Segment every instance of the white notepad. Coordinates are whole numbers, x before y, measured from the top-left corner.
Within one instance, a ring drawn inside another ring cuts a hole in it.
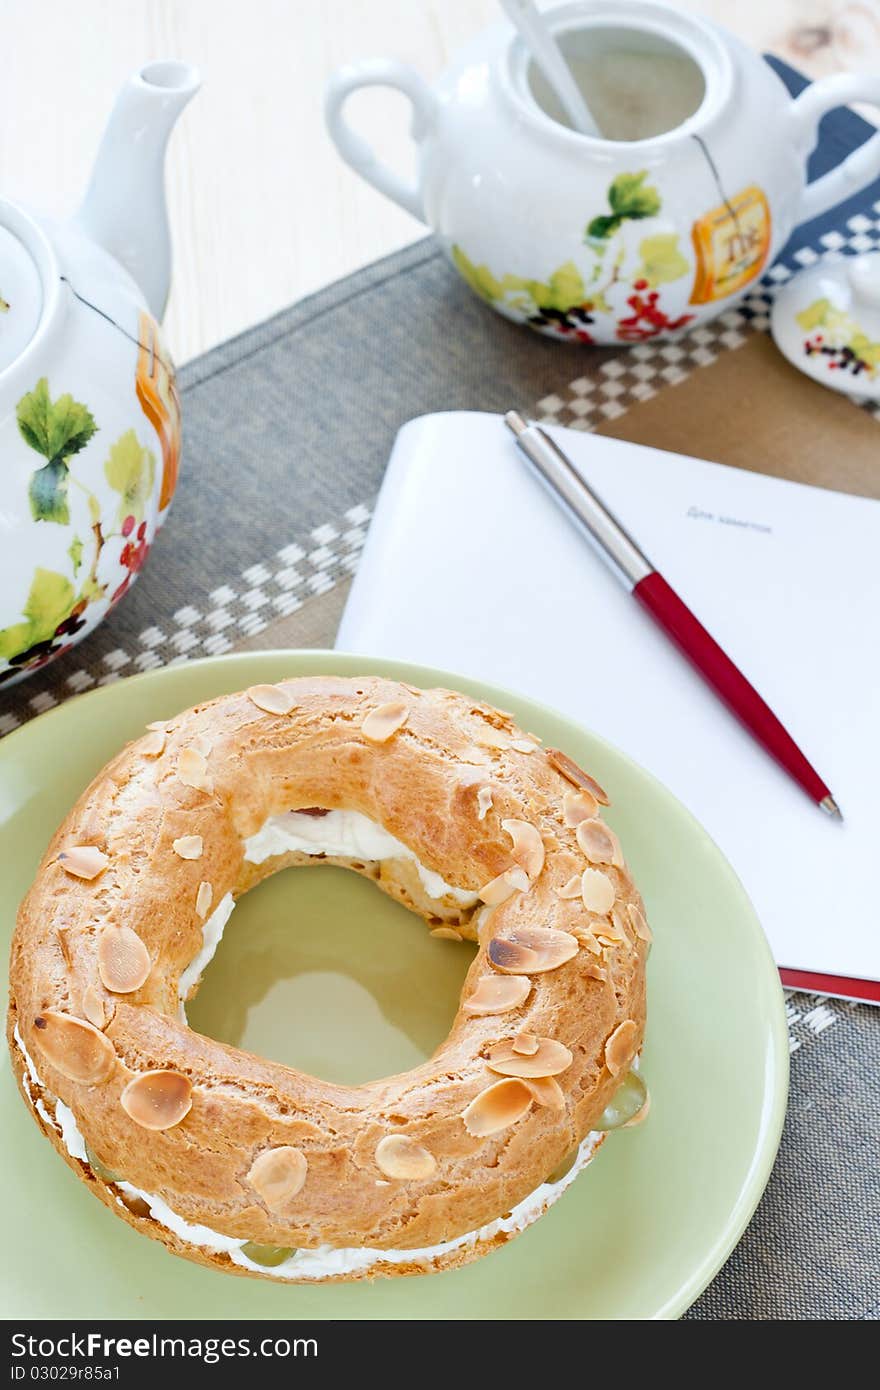
[[[880,972],[880,503],[560,428],[549,431],[771,706],[836,795],[845,817],[842,826],[823,815],[725,710],[534,480],[499,416],[453,412],[410,421],[398,436],[336,645],[342,650],[403,658],[471,673],[549,702],[612,741],[653,772],[692,810],[733,863],[755,904],[780,965],[806,971],[877,981]]]

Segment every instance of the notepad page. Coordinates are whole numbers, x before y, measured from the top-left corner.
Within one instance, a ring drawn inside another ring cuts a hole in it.
[[[531,474],[499,416],[450,412],[406,424],[397,440],[337,642],[339,649],[395,657],[471,673],[548,702],[615,743],[657,776],[691,809],[728,856],[755,904],[780,966],[873,979],[880,977],[880,639],[880,503],[561,428],[548,429],[662,572],[765,698],[836,795],[846,818],[842,825],[824,816],[736,722],[614,577]]]

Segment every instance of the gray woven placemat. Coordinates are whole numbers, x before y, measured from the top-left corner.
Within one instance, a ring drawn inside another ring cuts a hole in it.
[[[181,373],[185,420],[184,471],[170,519],[136,588],[88,641],[17,688],[0,693],[0,735],[76,692],[170,662],[241,648],[331,645],[350,575],[356,567],[370,511],[397,428],[414,414],[447,408],[505,409],[514,401],[529,413],[588,428],[622,414],[742,345],[764,328],[772,281],[695,338],[626,351],[574,352],[517,329],[487,311],[452,274],[429,239],[341,281],[187,366]],[[880,1310],[876,1252],[880,1245],[877,1076],[880,1059],[880,1013],[796,994],[789,1001],[793,1053],[791,1105],[779,1161],[759,1211],[732,1259],[688,1315],[693,1318],[878,1318]]]

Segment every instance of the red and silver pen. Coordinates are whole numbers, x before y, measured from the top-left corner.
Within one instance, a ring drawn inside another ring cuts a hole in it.
[[[753,736],[827,814],[843,819],[832,793],[766,703],[658,571],[546,432],[525,420],[518,412],[508,411],[504,418],[520,449],[535,469],[537,476],[657,624],[699,672],[706,682]]]

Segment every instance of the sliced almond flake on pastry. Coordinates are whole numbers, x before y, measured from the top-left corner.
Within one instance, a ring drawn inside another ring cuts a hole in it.
[[[525,1056],[533,1056],[539,1050],[540,1040],[536,1035],[526,1032],[520,1032],[512,1039],[512,1048],[515,1053]]]
[[[188,1076],[170,1069],[157,1069],[140,1074],[127,1084],[120,1097],[122,1107],[132,1120],[143,1128],[154,1131],[163,1131],[178,1125],[190,1111],[192,1103],[192,1083]]]
[[[583,947],[592,954],[599,956],[602,949],[600,944],[591,927],[579,926],[572,927],[572,933]]]
[[[583,820],[578,824],[576,833],[579,846],[587,859],[594,863],[612,864],[619,868],[624,868],[624,860],[619,840],[613,831],[598,819]]]
[[[484,785],[479,787],[477,795],[478,811],[478,820],[483,821],[493,804],[493,794],[492,787],[488,785]]]
[[[300,1149],[290,1146],[280,1146],[262,1151],[254,1160],[247,1175],[247,1180],[270,1210],[278,1210],[299,1193],[307,1180],[308,1164],[306,1156]]]
[[[82,1011],[87,1021],[100,1030],[104,1029],[108,1022],[107,1011],[104,997],[94,983],[90,984],[84,991],[82,999]]]
[[[610,914],[611,920],[605,919],[600,922],[592,924],[592,928],[598,940],[608,945],[614,945],[628,942],[629,938],[627,930],[621,919],[620,913],[616,905]]]
[[[582,821],[594,818],[599,810],[599,803],[590,791],[581,788],[565,791],[563,798],[563,815],[566,825],[573,827],[578,826]]]
[[[499,976],[485,975],[479,978],[475,990],[462,1005],[463,1013],[474,1016],[494,1015],[508,1012],[521,1006],[525,1001],[531,989],[531,980],[522,976],[513,975]]]
[[[546,755],[551,764],[562,776],[576,787],[590,792],[599,803],[606,806],[610,804],[608,796],[599,784],[589,774],[585,772],[566,754],[555,748],[546,748]]]
[[[206,881],[202,881],[199,886],[196,897],[195,909],[198,916],[204,920],[207,916],[213,900],[213,888],[210,882]]]
[[[175,839],[172,843],[173,851],[181,858],[187,860],[198,860],[203,854],[203,838],[198,835],[189,835]]]
[[[517,864],[525,870],[530,879],[534,880],[540,875],[545,859],[545,847],[540,834],[536,827],[528,822],[516,819],[506,819],[501,822],[502,828],[511,838],[513,845],[513,856]]]
[[[257,684],[247,689],[246,694],[253,704],[263,712],[280,716],[288,714],[293,708],[295,703],[292,696],[288,692],[276,685],[270,684]]]
[[[167,736],[164,729],[155,729],[150,731],[140,740],[139,751],[144,757],[158,757],[164,750],[166,744]]]
[[[409,713],[409,705],[402,701],[396,701],[384,704],[369,712],[361,722],[361,731],[370,742],[379,744],[387,742],[407,721]]]
[[[600,870],[587,868],[581,876],[581,893],[584,906],[590,911],[602,915],[609,913],[614,904],[616,894],[614,886],[609,876]]]
[[[611,918],[613,926],[617,933],[621,941],[629,941],[629,919],[628,914],[624,915],[624,909],[622,904],[616,903],[611,912]]]
[[[109,863],[109,857],[95,846],[73,846],[60,851],[57,857],[57,861],[65,871],[72,876],[89,881],[93,880],[103,873]]]
[[[507,1039],[491,1047],[487,1055],[487,1064],[490,1069],[503,1075],[527,1078],[557,1075],[569,1068],[573,1059],[571,1051],[562,1043],[550,1038],[539,1038],[535,1052],[530,1055],[523,1055],[516,1051],[513,1040]]]
[[[502,750],[511,747],[511,737],[509,733],[497,729],[489,724],[477,730],[472,737],[477,746]]]
[[[606,1041],[604,1054],[605,1066],[612,1075],[617,1075],[629,1064],[638,1032],[637,1024],[631,1020],[624,1020],[610,1035]]]
[[[462,1119],[466,1129],[473,1137],[488,1137],[511,1126],[524,1116],[532,1104],[532,1094],[523,1081],[517,1078],[505,1078],[483,1090],[463,1111]]]
[[[575,874],[562,887],[554,890],[557,896],[563,900],[568,900],[580,898],[582,893],[581,874]]]
[[[493,917],[495,910],[493,906],[483,905],[477,909],[471,920],[479,944],[484,945],[491,934]]]
[[[437,1165],[435,1157],[427,1148],[405,1135],[389,1135],[382,1139],[377,1146],[375,1154],[375,1161],[380,1170],[388,1177],[395,1180],[424,1180],[431,1177],[436,1171]]]
[[[650,944],[654,937],[643,912],[637,904],[631,902],[627,907],[627,912],[636,935],[640,939]]]
[[[478,897],[489,906],[496,906],[505,901],[516,891],[524,892],[529,890],[531,883],[524,869],[518,865],[506,870],[483,886],[478,892]]]
[[[149,731],[158,731],[167,732],[167,725],[168,721],[162,720],[148,722],[145,727]]]
[[[541,1106],[555,1110],[563,1110],[565,1106],[565,1097],[561,1087],[554,1076],[545,1077],[523,1078],[536,1103]]]
[[[505,937],[493,937],[489,944],[488,954],[491,964],[499,971],[509,974],[530,974],[545,973],[558,968],[576,955],[580,945],[573,935],[551,928],[521,927],[510,930]]]
[[[198,735],[190,740],[189,746],[193,748],[206,759],[210,756],[213,746],[212,742],[205,735]]]
[[[69,927],[57,927],[55,933],[62,956],[68,969],[72,967],[72,956],[69,939]]]
[[[459,942],[463,939],[460,933],[453,928],[446,926],[441,926],[430,930],[430,936],[436,939],[440,939],[451,940]]]
[[[538,747],[537,743],[529,739],[519,738],[511,740],[509,747],[523,754],[529,754],[535,751]]]
[[[98,1084],[106,1080],[116,1063],[116,1055],[112,1044],[102,1032],[90,1023],[67,1014],[51,1010],[45,1010],[34,1018],[36,1043],[39,1049],[53,1067],[68,1079],[90,1085]]]
[[[105,926],[100,933],[97,950],[98,971],[105,988],[114,993],[132,993],[143,985],[150,973],[152,964],[149,952],[145,944],[132,928],[125,926]]]
[[[207,793],[213,792],[213,780],[208,776],[207,765],[207,760],[204,754],[193,746],[188,746],[181,751],[177,765],[177,775],[182,784]]]

